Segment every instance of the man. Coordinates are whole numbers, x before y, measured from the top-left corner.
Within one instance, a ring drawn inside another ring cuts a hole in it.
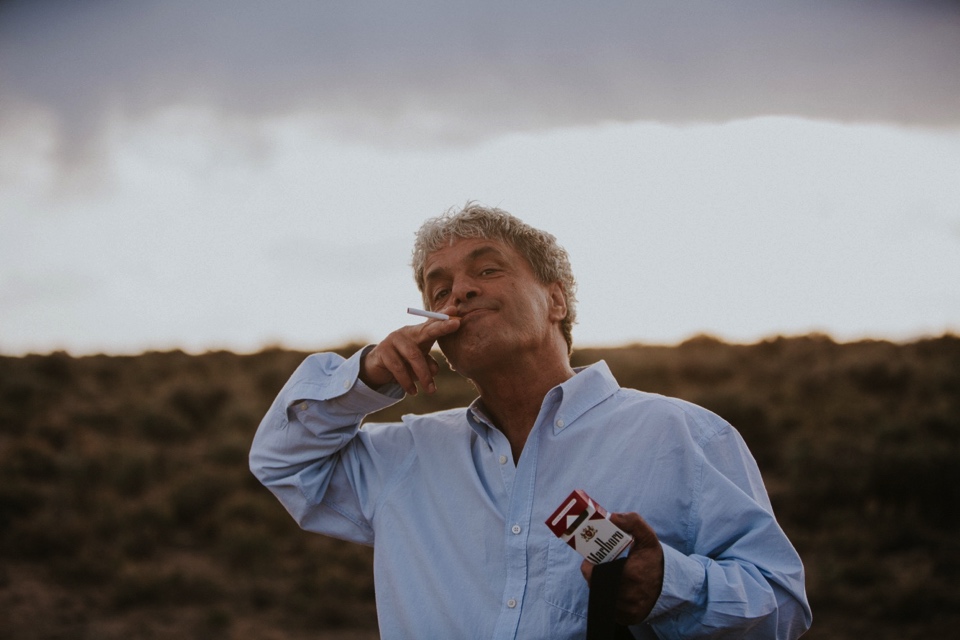
[[[575,286],[567,255],[550,234],[534,229],[505,212],[469,204],[464,210],[427,221],[417,234],[412,267],[426,308],[452,316],[401,328],[345,360],[333,354],[312,354],[294,373],[260,425],[251,453],[251,468],[304,529],[374,546],[374,569],[381,638],[584,638],[592,566],[553,534],[544,522],[573,489],[581,489],[613,513],[611,520],[635,538],[624,568],[616,616],[638,638],[750,637],[795,639],[810,623],[800,559],[775,520],[755,462],[737,432],[715,414],[683,401],[620,388],[603,361],[577,371],[570,367],[571,328],[575,318]],[[421,416],[405,416],[399,424],[360,424],[365,416],[421,389],[433,394],[438,365],[429,353],[437,343],[452,368],[473,382],[480,396],[470,407]]]

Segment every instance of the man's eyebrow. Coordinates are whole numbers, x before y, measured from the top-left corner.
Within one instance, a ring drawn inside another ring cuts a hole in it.
[[[424,276],[424,284],[428,283],[441,277],[446,270],[443,268],[439,267],[431,270],[427,272]]]
[[[489,254],[502,258],[505,254],[494,245],[483,245],[472,250],[466,257],[466,261],[473,261],[483,257]],[[428,271],[424,276],[424,282],[439,278],[446,274],[448,270],[442,267],[436,267]]]
[[[485,245],[476,248],[469,253],[467,257],[468,260],[475,260],[488,254],[494,254],[498,257],[503,257],[504,254],[496,247],[492,245]]]
[[[442,278],[448,271],[446,267],[439,266],[432,269],[425,273],[424,278],[425,283],[435,279]]]

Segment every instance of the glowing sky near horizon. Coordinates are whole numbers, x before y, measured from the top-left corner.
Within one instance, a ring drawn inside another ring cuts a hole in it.
[[[424,219],[472,199],[499,207],[555,234],[569,252],[579,281],[580,321],[573,334],[580,346],[676,342],[702,332],[738,342],[821,330],[843,340],[873,337],[899,340],[960,330],[960,35],[960,10],[955,3],[845,2],[724,3],[604,2],[587,15],[576,3],[471,6],[429,2],[326,5],[304,2],[144,2],[131,7],[114,3],[16,2],[0,5],[0,352],[130,353],[168,348],[255,350],[271,343],[306,350],[377,338],[411,320],[404,308],[421,304],[407,264],[414,231]]]

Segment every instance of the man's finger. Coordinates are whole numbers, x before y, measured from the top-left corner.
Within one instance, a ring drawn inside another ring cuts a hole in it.
[[[582,561],[580,569],[583,576],[589,586],[591,582],[592,575],[594,564],[586,560]]]
[[[416,386],[412,376],[401,354],[394,349],[385,349],[380,355],[380,361],[382,365],[390,374],[399,386],[407,393],[413,395],[417,395]]]
[[[415,339],[418,346],[422,351],[427,352],[440,337],[454,332],[459,329],[461,319],[457,317],[452,317],[448,320],[431,320],[414,326],[418,333]]]
[[[410,343],[398,348],[400,355],[421,385],[426,390],[430,393],[434,391],[433,380],[433,375],[428,361],[433,359],[428,355],[422,352],[415,343]]]
[[[429,354],[438,337],[457,331],[460,325],[460,318],[453,317],[448,320],[429,320],[418,325],[409,325],[391,333],[366,356],[361,364],[360,378],[366,383],[378,386],[394,381],[407,393],[413,395],[417,394],[416,381],[429,393],[435,392],[434,377],[440,368]]]
[[[654,544],[659,544],[658,538],[653,530],[638,513],[610,513],[610,520],[621,529],[634,537],[634,549],[642,547],[648,547]]]
[[[617,620],[622,624],[635,624],[645,619],[653,608],[662,591],[663,573],[663,551],[655,532],[637,513],[615,513],[610,516],[611,521],[626,532],[633,536],[634,542],[628,553],[623,573],[617,607]]]

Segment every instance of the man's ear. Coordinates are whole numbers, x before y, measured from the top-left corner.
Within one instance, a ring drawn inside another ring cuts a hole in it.
[[[559,280],[549,285],[550,302],[551,306],[550,315],[551,320],[559,322],[567,317],[567,304],[563,285]]]

